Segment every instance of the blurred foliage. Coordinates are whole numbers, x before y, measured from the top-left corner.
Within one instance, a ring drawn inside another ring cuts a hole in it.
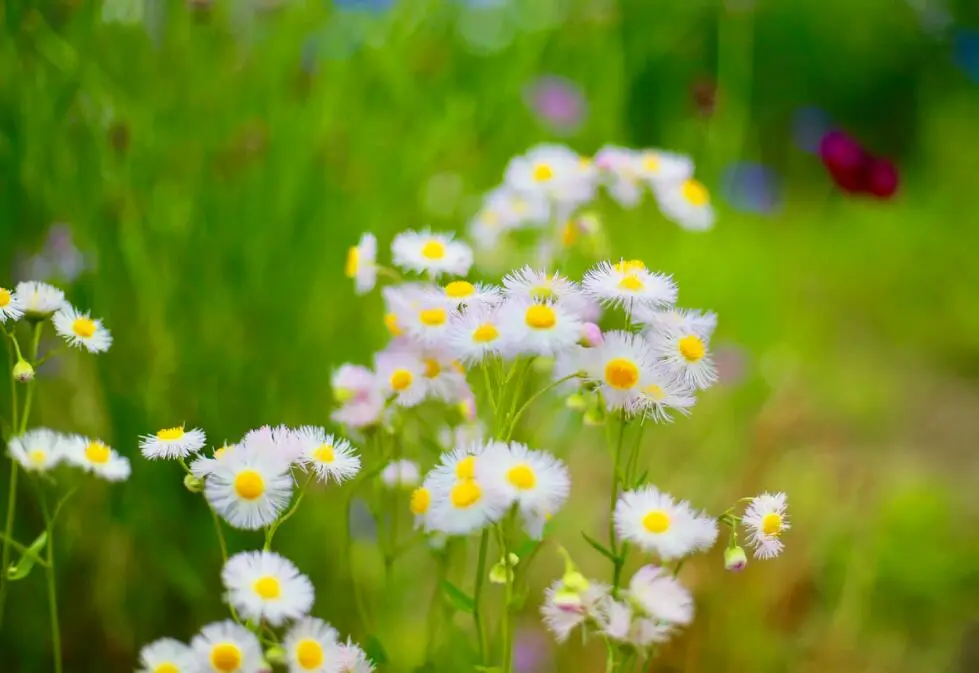
[[[345,249],[366,229],[385,242],[404,227],[462,228],[482,192],[496,184],[509,157],[552,136],[521,100],[528,80],[551,72],[575,80],[588,98],[589,116],[570,144],[588,154],[607,142],[689,151],[710,186],[732,160],[761,160],[782,176],[783,208],[771,218],[740,214],[722,205],[717,230],[696,236],[666,224],[649,204],[635,212],[605,211],[614,251],[639,251],[652,266],[676,274],[684,305],[712,307],[722,318],[717,342],[741,352],[747,375],[704,396],[692,417],[647,434],[646,460],[658,484],[712,509],[764,488],[787,490],[795,518],[785,558],[725,576],[717,557],[703,558],[683,571],[699,596],[696,625],[664,651],[662,671],[975,671],[979,588],[975,446],[979,443],[978,229],[975,225],[979,88],[952,65],[949,41],[924,31],[913,4],[897,0],[697,1],[529,0],[509,3],[409,0],[377,13],[370,3],[149,2],[141,24],[104,23],[99,3],[5,1],[0,44],[0,256],[8,279],[17,253],[37,251],[51,222],[69,222],[80,247],[96,264],[70,287],[69,298],[103,316],[117,338],[112,351],[96,360],[69,356],[41,382],[37,423],[104,436],[135,460],[133,478],[120,488],[88,482],[66,516],[60,543],[66,671],[131,671],[140,645],[163,634],[188,639],[199,626],[222,615],[213,530],[199,498],[183,490],[177,470],[138,459],[137,435],[182,420],[206,428],[211,439],[234,439],[260,423],[327,423],[330,368],[346,360],[364,362],[384,341],[378,296],[356,299],[341,272]],[[902,168],[903,190],[893,202],[850,201],[835,193],[818,160],[792,145],[792,115],[802,105],[816,105]],[[318,492],[281,533],[281,550],[311,575],[318,590],[316,613],[359,638],[344,559],[338,558],[340,495]],[[556,532],[586,568],[600,568],[576,530],[605,525],[589,502],[607,497],[601,430],[585,430],[569,443],[576,474],[574,511],[556,521]],[[47,670],[46,619],[39,576],[16,585],[0,642],[4,672]],[[386,646],[398,671],[421,664],[423,642],[415,607],[432,589],[414,585],[383,597]],[[593,670],[604,654],[571,644],[535,670]],[[364,580],[380,592],[370,540],[357,549]],[[976,5],[963,0],[948,11],[965,28],[979,23]],[[558,559],[545,551],[537,571],[538,590],[558,572]],[[25,504],[18,537],[32,539],[40,517]],[[697,108],[698,83],[715,99],[711,115]],[[401,571],[432,575],[422,554]],[[521,624],[537,629],[535,592]],[[547,414],[569,442],[565,412]],[[258,544],[243,533],[230,540],[235,549]]]

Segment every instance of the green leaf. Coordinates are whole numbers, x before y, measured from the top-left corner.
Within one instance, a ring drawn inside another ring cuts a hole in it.
[[[502,673],[503,668],[496,666],[486,666],[476,665],[473,669],[481,673]]]
[[[41,533],[27,549],[18,562],[10,566],[7,570],[7,576],[9,580],[14,581],[20,580],[27,577],[40,557],[39,556],[40,552],[44,547],[47,541],[47,531]]]
[[[633,489],[639,488],[641,486],[646,483],[649,471],[648,468],[637,478],[633,486]]]
[[[475,608],[475,603],[473,599],[453,584],[446,580],[442,580],[440,586],[449,603],[458,610],[472,614]]]
[[[610,560],[614,562],[618,562],[618,559],[616,555],[603,545],[583,531],[582,530],[582,535],[587,542],[595,549]]]
[[[541,540],[527,539],[513,551],[521,560],[529,556],[542,542]]]
[[[385,649],[380,641],[376,636],[370,635],[365,641],[363,649],[368,658],[377,666],[385,665],[388,661],[388,657]]]

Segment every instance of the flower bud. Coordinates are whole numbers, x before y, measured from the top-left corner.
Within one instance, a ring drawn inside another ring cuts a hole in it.
[[[502,559],[494,565],[489,574],[489,578],[492,583],[500,584],[504,584],[508,581],[512,581],[514,577],[514,573],[513,569],[519,562],[519,557],[514,553],[510,553],[506,560],[506,567],[504,564],[504,559]]]
[[[344,404],[355,398],[355,393],[352,389],[344,387],[337,387],[333,389],[334,397],[339,404]]]
[[[581,411],[587,408],[587,401],[583,395],[579,393],[575,393],[566,398],[566,407],[576,411]]]
[[[598,407],[593,407],[585,412],[583,419],[585,425],[592,426],[602,426],[605,422],[604,413],[602,409]]]
[[[183,481],[185,488],[192,493],[198,493],[202,492],[204,485],[204,481],[192,474],[187,474]]]
[[[588,322],[583,324],[581,332],[581,342],[588,347],[599,347],[604,341],[602,332],[599,326],[594,323]]]
[[[19,360],[14,366],[12,371],[12,375],[15,380],[22,383],[28,382],[34,379],[35,375],[35,370],[31,364],[23,360]]]
[[[725,569],[734,572],[740,572],[747,566],[747,557],[745,552],[741,546],[734,546],[725,550],[724,559]]]
[[[280,646],[276,645],[268,649],[265,653],[265,659],[268,664],[274,665],[285,666],[287,663],[287,652]]]

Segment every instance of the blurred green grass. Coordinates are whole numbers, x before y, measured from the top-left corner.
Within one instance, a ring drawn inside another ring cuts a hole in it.
[[[69,221],[82,248],[98,261],[68,292],[73,301],[105,317],[117,340],[105,358],[68,357],[58,378],[41,381],[39,423],[103,435],[135,460],[133,478],[120,488],[88,482],[65,519],[60,552],[67,671],[131,670],[139,645],[164,634],[184,638],[220,615],[217,554],[209,518],[173,470],[139,460],[135,438],[150,429],[185,420],[229,440],[262,423],[326,423],[330,367],[345,361],[365,362],[384,342],[378,296],[356,299],[341,273],[345,250],[366,229],[385,242],[405,226],[460,230],[480,193],[496,184],[509,157],[551,136],[522,104],[523,86],[537,74],[556,72],[578,81],[590,102],[588,121],[570,144],[591,153],[606,142],[658,145],[695,154],[699,173],[716,190],[721,169],[735,158],[759,159],[776,167],[785,183],[784,208],[774,217],[748,216],[723,207],[716,230],[695,236],[665,223],[652,208],[604,212],[615,251],[640,251],[649,264],[677,276],[683,305],[711,307],[722,317],[717,340],[740,348],[748,358],[746,379],[706,394],[691,418],[648,434],[645,457],[657,483],[712,509],[766,487],[788,491],[794,519],[785,557],[731,577],[710,557],[684,570],[698,593],[696,625],[665,651],[662,671],[972,671],[979,663],[963,658],[966,623],[979,619],[976,444],[979,439],[979,334],[976,202],[978,90],[949,66],[945,45],[922,36],[911,8],[900,2],[760,2],[756,13],[726,13],[718,3],[581,2],[516,3],[513,42],[497,53],[475,54],[458,34],[461,6],[433,1],[400,3],[389,14],[343,18],[319,3],[289,5],[232,30],[229,5],[194,13],[175,1],[165,5],[166,24],[153,40],[139,27],[98,24],[98,6],[66,3],[6,3],[0,67],[0,256],[9,270],[16,251],[37,248],[50,221]],[[879,151],[898,156],[905,185],[893,203],[855,202],[835,194],[815,159],[791,147],[791,111],[810,102],[822,105]],[[340,496],[318,492],[281,533],[282,551],[309,572],[318,590],[317,614],[359,637],[343,559],[338,558]],[[587,505],[607,490],[601,431],[585,431],[567,450],[575,466],[575,510],[556,522],[558,537],[589,570],[602,567],[579,540],[578,521],[602,529]],[[16,671],[45,671],[47,650],[40,579],[15,585],[0,645]],[[423,586],[384,596],[387,645],[404,671],[421,661],[412,605],[430,591]],[[689,86],[701,77],[719,77],[718,108],[709,120],[696,116]],[[463,188],[433,210],[426,192],[432,175],[457,175]],[[552,670],[586,670],[581,661],[600,667],[601,652],[558,649]],[[560,571],[557,558],[545,554],[537,573],[541,587]],[[323,56],[312,73],[300,67],[310,36]],[[332,49],[360,34],[371,40],[342,59]],[[18,527],[24,538],[40,524],[29,503]],[[230,540],[235,549],[257,543],[244,533]],[[557,8],[558,22],[541,21],[544,6]],[[358,550],[367,569],[377,560],[367,546]],[[535,625],[533,598],[522,623]],[[419,555],[405,574],[426,567]],[[545,417],[568,422],[556,408]]]

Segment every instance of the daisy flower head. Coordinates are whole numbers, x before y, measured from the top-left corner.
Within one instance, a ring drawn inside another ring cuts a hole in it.
[[[749,536],[749,541],[753,549],[754,556],[759,559],[768,559],[776,557],[782,552],[784,545],[780,538],[782,533],[791,527],[786,513],[787,509],[787,497],[785,493],[778,492],[773,494],[764,493],[751,500],[742,518],[742,522]]]
[[[446,283],[442,288],[442,292],[447,300],[457,307],[480,305],[496,305],[502,301],[502,293],[498,287],[481,283],[472,283],[463,279],[457,279]]]
[[[675,501],[671,496],[658,490],[653,486],[646,486],[639,489],[623,493],[616,504],[614,512],[614,523],[619,538],[635,544],[647,552],[654,552],[664,561],[680,558],[694,551],[707,549],[712,546],[718,534],[716,520],[702,513],[695,512],[688,503]]]
[[[581,170],[581,157],[567,147],[551,144],[542,144],[531,148],[526,154],[515,157],[510,161],[505,171],[504,179],[507,185],[518,192],[544,196],[553,202],[570,203],[581,203],[591,200],[594,193],[594,184],[589,174]]]
[[[375,377],[372,371],[366,367],[347,363],[340,366],[331,377],[331,386],[335,399],[342,404],[365,399],[376,385]]]
[[[420,473],[418,464],[413,461],[405,459],[398,459],[387,464],[382,471],[380,475],[382,483],[391,488],[412,488],[418,486],[420,479]]]
[[[52,319],[56,331],[70,346],[83,348],[92,353],[106,352],[112,344],[112,336],[99,319],[92,319],[89,314],[80,312],[68,303],[64,303],[62,307],[55,312]]]
[[[377,243],[375,236],[370,233],[364,233],[356,246],[349,248],[345,264],[345,274],[347,278],[354,280],[357,294],[364,294],[370,291],[376,285],[377,271],[376,261]]]
[[[464,400],[471,392],[465,376],[465,370],[461,363],[449,354],[446,350],[436,349],[424,349],[419,355],[424,365],[423,380],[426,397],[443,401],[449,404],[455,404]]]
[[[65,460],[70,463],[109,481],[113,482],[126,480],[130,476],[131,468],[128,458],[121,456],[112,448],[105,443],[97,439],[90,439],[79,436],[64,439]]]
[[[347,642],[339,645],[335,651],[335,661],[337,673],[371,673],[375,670],[372,662],[368,659],[366,654],[360,647],[353,643],[348,638]]]
[[[574,347],[577,343],[582,327],[582,321],[566,304],[559,302],[537,301],[526,299],[515,299],[507,303],[501,315],[504,332],[511,336],[507,348],[507,354],[528,354],[554,356]]]
[[[0,287],[0,323],[4,323],[9,319],[15,321],[20,319],[24,314],[24,306],[16,293],[6,288]]]
[[[431,497],[428,525],[431,529],[449,535],[464,535],[479,530],[501,518],[510,503],[499,492],[488,488],[477,472],[477,464],[489,448],[481,444],[460,448],[443,455],[441,464],[432,471],[426,479]]]
[[[490,212],[495,213],[507,230],[544,226],[550,221],[551,213],[551,207],[546,195],[538,192],[517,191],[505,184],[487,194],[484,199],[483,212]]]
[[[715,220],[715,213],[710,201],[710,195],[707,189],[703,184],[692,178],[688,178],[681,181],[664,183],[655,188],[655,193],[661,210],[666,217],[688,231],[704,231],[712,228]]]
[[[648,343],[642,336],[624,331],[609,331],[604,334],[602,343],[594,348],[579,350],[581,366],[587,379],[597,383],[609,409],[623,409],[630,413],[636,411],[641,405],[644,387],[649,385],[654,376],[655,356]]]
[[[452,318],[446,338],[446,349],[458,356],[466,365],[475,365],[490,355],[502,353],[507,344],[502,318],[503,306],[474,305],[457,314]]]
[[[360,471],[361,461],[354,451],[349,441],[325,432],[322,427],[304,426],[297,431],[302,447],[302,462],[314,470],[320,481],[327,483],[332,480],[339,484],[352,478]]]
[[[427,230],[420,232],[409,230],[396,235],[392,243],[392,255],[394,264],[405,270],[428,274],[434,278],[444,274],[463,276],[467,274],[473,262],[472,250],[464,243],[453,240],[452,234],[440,233],[433,233]]]
[[[391,303],[391,314],[394,318],[398,331],[427,346],[437,346],[444,343],[451,318],[457,311],[455,304],[446,297],[437,287],[419,285],[412,287],[394,298]]]
[[[47,428],[39,428],[30,430],[19,436],[11,438],[8,443],[8,451],[11,457],[25,470],[33,472],[46,472],[65,459],[66,438],[61,434]]]
[[[143,456],[149,459],[172,459],[185,458],[203,448],[206,442],[206,437],[204,431],[197,429],[185,430],[184,425],[162,429],[153,434],[141,436],[140,447]]]
[[[354,428],[361,428],[378,422],[384,409],[384,395],[373,372],[365,367],[345,363],[332,375],[331,382],[334,398],[342,405],[330,416],[335,422]]]
[[[645,186],[641,180],[641,174],[636,153],[633,149],[609,145],[604,147],[596,154],[594,163],[600,173],[601,179],[612,199],[616,201],[620,206],[627,208],[635,207],[643,198]]]
[[[677,330],[696,333],[708,339],[712,336],[717,324],[717,316],[714,312],[690,309],[674,308],[662,309],[664,308],[642,305],[638,305],[633,308],[632,316],[634,320],[647,326],[647,337],[664,331]]]
[[[656,149],[647,149],[635,153],[635,169],[638,176],[654,188],[665,185],[680,183],[688,179],[693,175],[694,167],[693,161],[685,155]]]
[[[544,600],[541,606],[541,612],[545,626],[554,636],[559,643],[565,642],[575,628],[583,624],[590,618],[594,618],[598,604],[605,599],[609,591],[609,587],[592,581],[583,591],[577,591],[567,587],[562,580],[557,580],[546,589]]]
[[[562,507],[569,497],[571,484],[569,471],[562,461],[547,452],[531,450],[524,444],[512,442],[508,444],[495,443],[478,461],[476,476],[503,501],[509,506],[516,504],[524,517],[531,525],[533,537],[539,538],[545,521],[553,515]]]
[[[314,617],[304,617],[293,625],[286,634],[283,641],[290,673],[331,673],[336,670],[335,665],[338,634],[334,628],[324,621]]]
[[[601,632],[611,640],[630,645],[641,650],[646,649],[653,644],[664,642],[668,639],[672,627],[668,625],[637,613],[632,604],[623,601],[615,600],[611,595],[606,597],[595,607],[595,619]]]
[[[224,444],[214,450],[210,457],[199,455],[189,466],[191,473],[199,479],[205,479],[214,470],[216,465],[227,459],[228,455],[235,450],[236,444]]]
[[[64,293],[59,289],[46,283],[35,281],[24,281],[17,284],[15,292],[22,311],[28,320],[39,320],[47,318],[60,309],[65,305]]]
[[[509,299],[527,299],[535,301],[559,301],[576,308],[583,304],[586,300],[577,284],[557,272],[552,273],[542,270],[535,269],[528,265],[506,275],[503,279],[503,294]]]
[[[204,492],[206,498],[218,514],[234,527],[247,530],[256,530],[274,522],[287,506],[292,496],[293,480],[290,474],[291,463],[272,451],[264,450],[259,443],[243,441],[240,445],[217,461],[206,481]]]
[[[297,431],[284,425],[272,426],[265,425],[249,431],[241,440],[240,445],[248,450],[263,454],[281,463],[286,469],[293,464],[302,465],[303,444],[302,439]]]
[[[414,528],[421,529],[427,532],[432,530],[432,522],[431,518],[432,512],[433,490],[435,487],[427,476],[424,483],[412,491],[409,500],[409,508],[414,518]]]
[[[140,668],[138,673],[196,673],[198,667],[194,657],[193,650],[188,646],[172,638],[161,638],[145,646],[140,650],[139,659]]]
[[[312,606],[314,598],[314,589],[309,579],[299,571],[291,561],[274,552],[264,550],[241,552],[229,558],[222,571],[222,581],[227,591],[226,599],[244,618],[256,621],[265,621],[274,626],[279,626],[287,620],[299,618],[308,613]]]
[[[709,350],[709,335],[703,331],[680,328],[666,328],[655,332],[650,341],[665,370],[690,387],[701,390],[709,388],[717,379],[716,367]]]
[[[623,260],[617,263],[602,262],[586,273],[583,282],[583,289],[588,296],[609,306],[624,306],[631,311],[633,307],[641,305],[663,307],[673,305],[677,298],[677,287],[671,277],[665,274],[650,272],[640,260]]]
[[[687,625],[692,621],[694,609],[693,599],[689,592],[671,573],[660,567],[647,564],[636,572],[630,582],[629,595],[642,610],[647,615],[658,621],[673,625]]]
[[[696,401],[693,390],[658,364],[651,371],[650,375],[641,385],[638,407],[647,418],[651,418],[655,422],[672,422],[671,412],[675,411],[685,415],[689,414]]]
[[[191,648],[197,661],[196,673],[258,673],[264,670],[263,652],[259,640],[249,629],[230,620],[208,624],[191,640]]]
[[[426,366],[417,353],[405,348],[390,348],[375,355],[375,369],[383,391],[386,396],[392,396],[400,406],[411,407],[420,403],[424,398],[427,391],[425,383],[425,376]]]

